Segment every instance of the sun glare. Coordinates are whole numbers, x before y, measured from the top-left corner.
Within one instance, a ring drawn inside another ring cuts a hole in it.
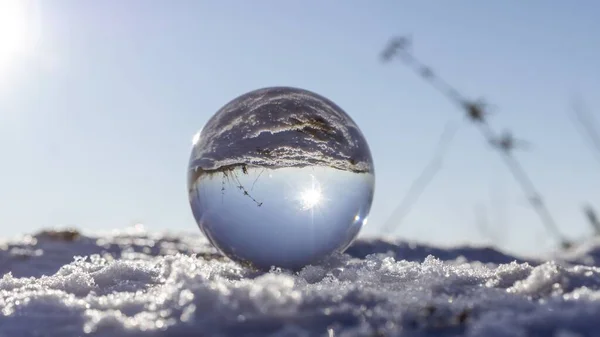
[[[200,138],[200,132],[195,133],[192,139],[192,144],[195,145],[199,142]]]
[[[39,28],[38,7],[38,3],[34,0],[0,0],[0,81],[3,82],[9,70],[22,58],[31,53],[35,45]]]
[[[310,210],[319,205],[322,201],[323,197],[320,185],[313,175],[312,178],[311,184],[308,188],[304,189],[300,194],[300,199],[302,206],[302,210]]]
[[[314,207],[320,203],[322,195],[320,190],[314,189],[308,189],[304,191],[303,191],[301,195],[303,205],[303,209],[310,209]]]

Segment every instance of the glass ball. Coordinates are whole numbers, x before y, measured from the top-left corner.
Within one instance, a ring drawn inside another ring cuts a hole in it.
[[[274,266],[293,270],[318,261],[335,252],[343,252],[353,241],[366,221],[372,204],[375,182],[373,161],[368,144],[358,126],[343,110],[330,100],[310,91],[288,87],[270,87],[249,92],[234,99],[221,108],[194,137],[188,172],[188,192],[192,213],[202,232],[219,251],[233,260],[262,269],[268,269]]]

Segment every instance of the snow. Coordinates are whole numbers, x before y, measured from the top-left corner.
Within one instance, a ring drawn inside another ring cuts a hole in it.
[[[438,248],[399,241],[359,240],[342,255],[333,256],[317,265],[308,266],[296,273],[274,269],[266,273],[246,269],[220,256],[202,236],[188,233],[149,233],[139,227],[120,232],[84,235],[77,232],[45,232],[0,243],[0,336],[78,336],[88,334],[98,336],[484,336],[590,336],[600,334],[600,269],[593,265],[600,253],[600,241],[591,241],[568,253],[558,254],[550,261],[517,258],[489,248],[476,247]]]

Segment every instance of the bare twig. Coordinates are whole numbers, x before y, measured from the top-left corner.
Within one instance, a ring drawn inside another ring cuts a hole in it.
[[[219,172],[221,173],[221,202],[225,201],[224,200],[225,188],[226,183],[231,185],[235,185],[237,189],[241,191],[242,194],[250,199],[259,207],[263,205],[263,203],[255,199],[250,193],[243,185],[236,174],[235,167],[222,168]],[[241,166],[242,174],[247,175],[248,173],[248,169],[246,165]],[[216,174],[215,172],[207,173],[208,174]],[[254,183],[257,181],[255,179]]]
[[[264,172],[265,170],[265,168],[263,168],[259,174],[258,174],[251,187],[250,191],[252,191],[257,181]]]
[[[496,245],[501,245],[504,241],[506,232],[505,223],[505,216],[504,211],[501,207],[504,203],[495,192],[492,196],[492,191],[496,192],[498,190],[490,188],[489,203],[487,206],[483,203],[476,204],[474,208],[475,224],[478,230],[482,236],[489,240],[490,243]],[[488,210],[496,211],[494,212],[488,212]]]
[[[235,171],[231,171],[231,173],[234,179],[237,184],[237,186],[236,186],[243,194],[245,196],[252,200],[258,207],[262,206],[263,202],[260,202],[255,199],[248,191],[243,185],[240,181]],[[248,174],[247,169],[244,165],[243,168],[243,174]]]
[[[585,212],[587,218],[590,225],[593,229],[595,233],[596,236],[600,236],[600,221],[598,218],[597,214],[591,205],[585,205],[584,208],[584,214]]]
[[[505,131],[496,139],[492,140],[492,145],[496,147],[502,151],[512,151],[515,149],[519,148],[523,149],[527,149],[531,147],[530,143],[519,139],[514,138],[514,137],[510,131]]]
[[[404,197],[382,228],[383,232],[389,232],[397,229],[397,228],[410,211],[412,207],[441,168],[444,155],[447,151],[451,141],[457,130],[457,125],[448,123],[445,127],[441,135],[432,159],[413,182]]]
[[[494,232],[494,242],[498,245],[502,245],[505,241],[508,234],[506,210],[505,206],[506,202],[504,193],[502,193],[503,189],[503,184],[498,185],[490,186],[488,193],[489,199],[489,208],[494,212],[490,212],[490,226],[497,229]]]
[[[394,38],[390,43],[383,53],[383,57],[384,61],[389,61],[395,56],[412,69],[421,77],[444,95],[452,102],[466,112],[466,116],[476,125],[487,142],[491,144],[497,144],[500,138],[488,123],[487,118],[486,104],[481,100],[469,100],[462,95],[453,87],[432,71],[430,67],[426,66],[422,63],[408,51],[409,41],[405,38]],[[508,146],[500,147],[496,146],[504,162],[526,195],[531,205],[537,213],[547,230],[555,236],[565,247],[569,243],[560,232],[554,220],[536,188],[529,177],[523,169],[518,161],[512,154],[513,146]]]
[[[596,158],[600,161],[600,136],[598,130],[597,124],[593,116],[589,112],[589,110],[584,107],[581,101],[578,101],[573,103],[573,114],[576,121],[579,125],[578,132],[582,137],[586,143],[591,149],[594,153]]]
[[[483,204],[477,204],[474,208],[475,224],[478,230],[485,238],[489,240],[493,243],[497,241],[495,235],[491,229],[491,226],[486,208]]]

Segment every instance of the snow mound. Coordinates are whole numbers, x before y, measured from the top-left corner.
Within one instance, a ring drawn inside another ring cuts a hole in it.
[[[473,248],[446,250],[398,242],[358,241],[343,255],[333,256],[317,265],[308,266],[296,273],[275,269],[267,273],[250,270],[221,257],[200,235],[165,235],[134,231],[98,236],[86,236],[76,232],[47,232],[0,244],[0,336],[213,336],[551,336],[597,336],[600,326],[600,269],[595,266],[576,264],[583,252],[553,261],[527,261],[511,257],[491,249]],[[589,251],[598,250],[599,245],[588,245]]]

